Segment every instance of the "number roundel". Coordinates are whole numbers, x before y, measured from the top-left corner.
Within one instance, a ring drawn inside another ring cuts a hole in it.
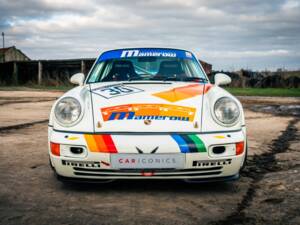
[[[92,92],[101,96],[108,99],[109,98],[126,95],[135,93],[140,92],[144,91],[143,90],[133,87],[129,86],[119,85],[117,86],[108,86],[95,89],[92,90]]]

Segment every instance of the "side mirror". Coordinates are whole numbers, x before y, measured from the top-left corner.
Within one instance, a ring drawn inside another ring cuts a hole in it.
[[[73,77],[70,78],[70,82],[74,84],[78,84],[78,85],[82,86],[84,82],[85,76],[83,73],[77,73],[71,76]]]
[[[215,85],[219,86],[222,85],[230,84],[231,82],[231,78],[227,75],[222,73],[219,73],[215,74],[214,81],[215,79]]]

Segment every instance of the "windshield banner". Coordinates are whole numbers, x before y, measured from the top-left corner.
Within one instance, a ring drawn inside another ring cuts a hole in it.
[[[139,48],[135,49],[126,49],[114,50],[105,52],[99,57],[98,62],[103,61],[110,59],[117,59],[135,57],[165,57],[184,58],[189,58],[189,59],[193,58],[193,57],[192,53],[188,52],[188,51],[172,49],[158,49],[142,48]]]

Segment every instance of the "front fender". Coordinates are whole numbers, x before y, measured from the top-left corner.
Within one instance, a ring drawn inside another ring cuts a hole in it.
[[[56,101],[53,105],[50,114],[49,121],[49,125],[53,127],[54,130],[80,132],[94,132],[94,131],[93,108],[91,100],[91,94],[90,90],[89,85],[84,85],[86,86],[79,86],[74,88],[67,92]],[[54,110],[56,105],[61,99],[66,97],[72,97],[76,99],[80,102],[82,109],[82,114],[79,122],[72,126],[71,127],[63,126],[56,121]]]
[[[230,131],[239,130],[243,127],[245,126],[245,122],[243,108],[239,100],[223,89],[217,86],[213,86],[208,93],[204,95],[203,101],[202,128],[202,132],[207,132]],[[214,115],[214,105],[217,100],[222,97],[229,97],[236,101],[240,111],[240,115],[238,121],[235,125],[229,127],[227,126],[223,126],[217,122],[216,123],[216,119]]]

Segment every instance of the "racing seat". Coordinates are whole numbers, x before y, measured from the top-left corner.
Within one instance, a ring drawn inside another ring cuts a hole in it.
[[[133,77],[136,77],[137,75],[135,72],[133,64],[129,61],[120,60],[118,61],[114,61],[111,69],[107,76],[102,80],[105,81],[122,81],[127,80]]]
[[[178,75],[180,79],[180,77],[184,77],[186,76],[183,70],[182,69],[180,62],[176,61],[162,61],[160,64],[159,70],[157,74],[154,78],[156,79],[160,78],[161,79],[176,76],[174,75]]]

